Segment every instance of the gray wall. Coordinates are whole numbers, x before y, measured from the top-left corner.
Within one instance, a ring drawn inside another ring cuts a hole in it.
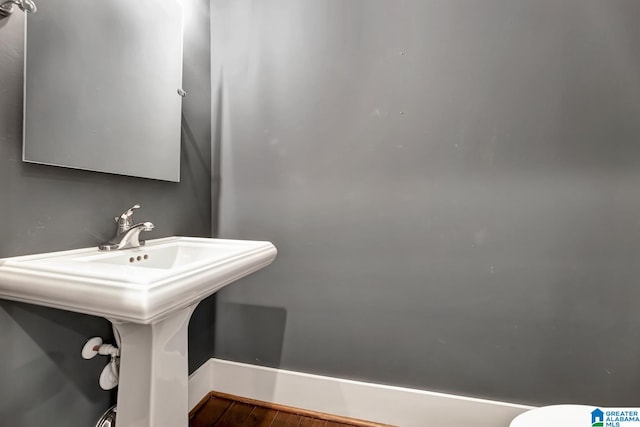
[[[115,230],[113,217],[137,201],[143,208],[136,214],[137,220],[152,220],[156,226],[149,238],[173,235],[209,236],[211,223],[210,88],[209,2],[202,0],[185,1],[184,89],[190,94],[183,102],[182,133],[182,180],[179,184],[23,163],[21,157],[22,88],[24,16],[20,11],[0,23],[0,257],[92,246],[110,237]],[[0,426],[33,427],[44,425],[71,427],[94,426],[98,418],[113,402],[115,394],[101,390],[97,383],[100,372],[107,360],[103,358],[86,361],[80,358],[80,351],[86,339],[94,335],[110,337],[110,324],[104,319],[0,300]],[[211,324],[213,320],[213,300],[202,303],[192,318],[190,333],[190,370],[194,369],[211,356],[213,340]]]
[[[220,235],[273,240],[280,253],[272,266],[225,289],[218,296],[215,351],[218,357],[295,370],[530,404],[573,403],[634,407],[640,390],[640,261],[640,2],[623,0],[420,0],[212,1],[214,93],[222,88],[218,126],[223,161]]]

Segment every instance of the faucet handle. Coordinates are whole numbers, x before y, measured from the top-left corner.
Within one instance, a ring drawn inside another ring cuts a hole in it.
[[[131,226],[132,222],[133,210],[140,208],[140,204],[136,204],[130,208],[119,216],[114,218],[119,225],[120,231],[125,231]]]

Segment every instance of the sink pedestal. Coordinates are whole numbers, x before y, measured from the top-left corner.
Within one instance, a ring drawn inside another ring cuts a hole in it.
[[[188,427],[188,326],[190,318],[197,304],[175,312],[170,316],[149,324],[140,324],[111,320],[121,337],[120,352],[120,364],[116,422],[117,427]]]

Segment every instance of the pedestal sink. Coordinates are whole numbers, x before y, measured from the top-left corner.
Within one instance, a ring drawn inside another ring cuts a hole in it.
[[[0,259],[0,298],[24,302],[103,317],[111,321],[121,335],[120,382],[118,392],[118,411],[116,421],[117,427],[186,427],[188,423],[188,385],[187,340],[189,319],[198,303],[229,283],[269,265],[276,256],[276,248],[269,242],[180,237],[170,237],[147,241],[145,246],[112,252],[100,252],[95,248],[82,249]]]

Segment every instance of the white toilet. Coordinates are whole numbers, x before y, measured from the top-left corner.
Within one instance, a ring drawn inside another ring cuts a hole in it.
[[[593,412],[598,410],[596,407],[583,405],[552,405],[533,409],[523,413],[518,416],[510,422],[510,427],[582,427],[595,425],[592,421]]]

